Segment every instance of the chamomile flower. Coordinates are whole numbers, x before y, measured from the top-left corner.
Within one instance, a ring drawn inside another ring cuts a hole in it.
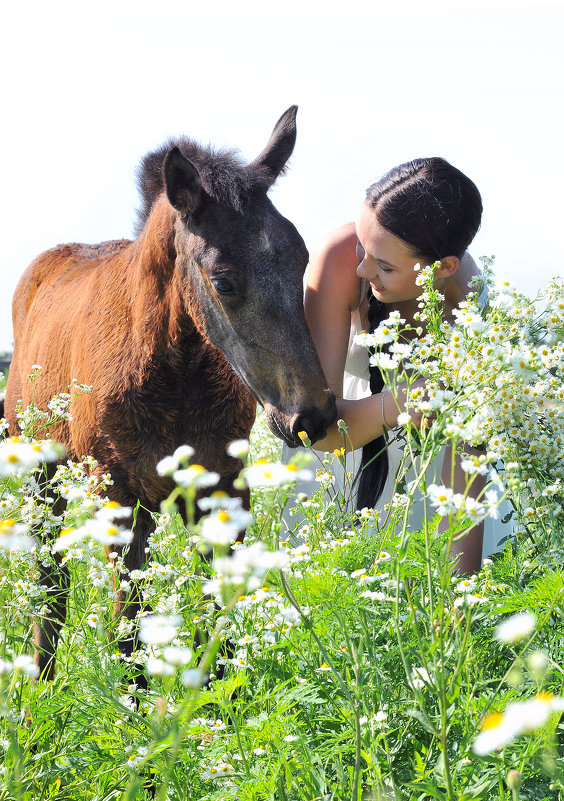
[[[462,507],[464,503],[464,499],[462,495],[455,492],[450,488],[440,485],[431,484],[428,489],[427,494],[432,504],[439,515],[444,516],[451,514],[456,514]]]
[[[35,550],[37,547],[37,541],[29,533],[28,527],[20,523],[16,522],[14,518],[9,517],[0,520],[0,550],[4,550],[10,552]]]
[[[200,535],[202,541],[212,546],[225,546],[230,545],[235,542],[240,532],[244,531],[253,522],[253,516],[239,505],[238,508],[234,506],[228,511],[224,508],[203,519]]]
[[[507,644],[514,644],[529,637],[533,633],[537,621],[536,616],[532,613],[527,611],[515,614],[508,618],[498,625],[494,631],[494,636],[501,642]]]
[[[162,476],[171,475],[180,468],[180,465],[190,460],[195,452],[191,446],[187,445],[182,445],[176,449],[173,455],[165,457],[158,462],[156,468],[158,474]]]
[[[13,667],[16,672],[20,672],[29,677],[36,678],[39,676],[39,667],[35,664],[32,656],[24,654],[16,656],[13,662]]]
[[[13,437],[0,442],[0,477],[16,475],[20,470],[27,471],[31,470],[44,462],[56,461],[64,451],[49,441],[28,441],[22,437]]]
[[[133,539],[133,531],[117,525],[109,519],[106,511],[101,509],[101,515],[97,512],[94,517],[78,528],[71,528],[63,529],[58,539],[52,547],[52,552],[58,552],[69,548],[86,539],[91,539],[105,546],[113,545],[117,546],[130,544]]]
[[[228,454],[229,455],[235,458],[244,459],[248,456],[249,450],[249,441],[246,439],[237,439],[230,442],[226,449]]]
[[[153,645],[163,645],[167,644],[177,636],[182,620],[181,616],[175,615],[162,615],[153,613],[141,617],[139,621],[139,638],[142,642]]]
[[[180,486],[186,488],[202,489],[214,486],[219,482],[220,478],[219,474],[214,471],[207,471],[202,465],[194,464],[186,468],[177,470],[173,472],[172,476],[175,482]]]
[[[244,470],[244,475],[247,486],[251,488],[268,487],[277,487],[292,482],[301,480],[306,481],[311,480],[312,476],[312,471],[305,469],[300,469],[296,465],[292,464],[285,465],[279,462],[270,462],[259,460],[252,465]]]
[[[529,734],[544,726],[552,715],[564,711],[564,699],[549,693],[541,693],[536,696],[525,701],[520,701],[509,704],[503,713],[494,713],[485,718],[482,724],[482,730],[473,742],[472,749],[477,755],[483,756],[510,743],[517,737],[524,734]]]

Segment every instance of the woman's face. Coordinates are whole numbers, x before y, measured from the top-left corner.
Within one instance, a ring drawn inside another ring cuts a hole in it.
[[[357,235],[358,239],[357,254],[361,261],[357,268],[357,275],[361,278],[366,278],[370,284],[373,293],[377,299],[387,304],[399,303],[416,299],[421,294],[422,288],[416,284],[417,272],[413,269],[421,260],[414,253],[410,246],[378,224],[374,210],[364,203],[357,225]]]

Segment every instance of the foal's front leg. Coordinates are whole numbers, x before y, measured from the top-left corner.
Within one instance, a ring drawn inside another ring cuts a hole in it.
[[[146,560],[146,548],[148,539],[154,528],[154,520],[149,512],[139,506],[133,530],[133,539],[124,554],[124,565],[127,571],[122,577],[130,586],[129,590],[116,587],[114,607],[114,619],[122,618],[130,622],[134,621],[144,606],[142,599],[142,581],[130,579],[130,571],[141,570]],[[125,636],[119,637],[118,646],[123,657],[128,658],[139,646],[137,625]]]
[[[35,648],[34,661],[39,670],[40,679],[52,680],[55,676],[56,654],[61,630],[66,620],[67,606],[70,589],[70,575],[68,567],[62,563],[62,556],[58,553],[44,556],[39,562],[39,584],[44,588],[46,595],[41,613],[36,616],[33,627]],[[49,484],[56,471],[56,465],[51,464],[45,466],[41,492],[45,495],[49,492]],[[52,506],[52,515],[62,518],[66,508],[66,501],[59,495]],[[41,540],[41,534],[36,531],[37,536]]]
[[[61,629],[65,622],[67,610],[67,603],[70,587],[70,577],[68,567],[61,564],[61,558],[60,554],[55,554],[52,561],[41,563],[39,567],[39,584],[45,587],[46,597],[42,614],[38,616],[34,624],[34,636],[35,650],[34,661],[38,668],[40,679],[52,680],[55,674],[56,654]]]

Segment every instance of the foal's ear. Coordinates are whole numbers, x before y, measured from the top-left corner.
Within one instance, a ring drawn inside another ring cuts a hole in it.
[[[267,180],[266,188],[269,188],[283,171],[294,149],[296,138],[296,116],[298,107],[294,104],[280,118],[274,128],[268,143],[261,153],[247,168],[251,169],[262,168]]]
[[[195,213],[201,203],[202,193],[201,179],[198,171],[191,161],[184,157],[178,147],[173,147],[166,155],[163,167],[163,173],[166,192],[169,201],[174,208],[182,213],[191,215]]]

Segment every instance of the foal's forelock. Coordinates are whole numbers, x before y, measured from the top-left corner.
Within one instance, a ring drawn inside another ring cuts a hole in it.
[[[271,182],[261,167],[257,165],[246,165],[236,150],[215,150],[210,147],[205,147],[186,137],[170,139],[158,149],[147,154],[140,163],[137,174],[138,186],[142,204],[137,213],[136,234],[140,233],[147,221],[154,203],[164,189],[163,172],[163,163],[168,152],[175,146],[194,164],[200,174],[205,191],[216,202],[241,214],[256,194],[265,194]]]

